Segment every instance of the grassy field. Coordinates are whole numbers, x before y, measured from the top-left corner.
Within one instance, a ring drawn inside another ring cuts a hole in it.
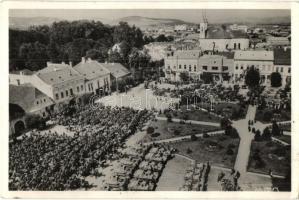
[[[274,113],[274,111],[270,109],[266,109],[262,110],[258,109],[257,110],[255,118],[258,121],[260,121],[264,123],[270,123],[272,121],[272,117],[265,117],[265,113],[267,112]],[[275,120],[278,122],[283,121],[287,121],[291,120],[291,112],[285,110],[281,110],[279,114],[281,115]]]
[[[222,129],[219,127],[205,125],[191,124],[188,123],[184,124],[179,123],[175,122],[169,122],[162,120],[158,120],[156,121],[152,121],[149,127],[153,127],[155,129],[154,134],[147,134],[144,138],[143,142],[157,141],[158,140],[166,139],[188,135],[203,133],[220,130]]]
[[[275,138],[279,139],[289,144],[291,144],[291,136],[287,135],[283,135],[279,136],[275,136]]]
[[[249,160],[248,169],[249,171],[268,174],[269,173],[269,169],[271,169],[274,174],[282,175],[286,175],[291,163],[291,150],[290,146],[286,147],[272,141],[253,141],[251,147],[251,151]],[[259,163],[256,158],[255,153],[257,149],[259,152],[258,154],[261,160],[262,160],[262,164],[257,164]]]
[[[171,144],[170,145],[178,150],[178,154],[181,154],[187,156],[200,162],[205,162],[209,161],[213,165],[229,168],[233,168],[235,163],[236,156],[238,152],[239,141],[238,137],[234,139],[228,136],[224,135],[220,135],[218,136],[214,136],[206,138],[199,138],[195,141],[184,141]],[[232,151],[230,155],[227,152],[229,144],[231,146]]]
[[[183,111],[171,111],[172,117],[175,118],[182,119],[199,121],[212,122],[220,122],[221,118],[217,116],[213,115],[209,113],[198,109],[190,108],[186,109],[188,108],[185,106],[180,109]],[[165,114],[161,114],[158,116],[166,117]]]

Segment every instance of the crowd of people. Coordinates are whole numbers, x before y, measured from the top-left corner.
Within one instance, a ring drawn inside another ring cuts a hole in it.
[[[180,189],[183,191],[206,191],[207,189],[208,176],[211,168],[209,162],[205,163],[207,164],[201,163],[194,163],[196,162],[192,163],[191,164],[189,168],[187,168],[186,173],[184,178],[185,182],[182,188]]]
[[[172,156],[172,150],[166,147],[159,145],[151,145],[147,146],[142,146],[137,148],[131,149],[131,151],[123,154],[121,159],[119,168],[114,172],[113,180],[105,187],[109,190],[113,190],[118,191],[122,190],[141,191],[153,191],[155,188],[159,178],[167,162]]]
[[[50,132],[41,134],[37,131],[33,131],[28,135],[24,135],[21,140],[15,140],[9,144],[9,190],[72,190],[90,187],[89,183],[84,180],[85,176],[91,175],[96,167],[103,165],[107,159],[111,158],[118,148],[124,144],[124,140],[130,135],[143,126],[150,114],[147,110],[137,111],[130,108],[93,107],[89,106],[79,107],[75,112],[63,112],[51,118],[55,123],[64,125],[74,132],[74,135],[59,134],[55,132]]]

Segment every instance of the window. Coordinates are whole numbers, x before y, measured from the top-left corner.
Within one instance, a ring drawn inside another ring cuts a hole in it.
[[[282,66],[280,72],[283,73],[283,68]]]
[[[236,49],[236,43],[234,43],[234,49]]]
[[[170,69],[170,66],[168,64],[168,69]]]
[[[238,66],[236,66],[235,69],[238,70]]]
[[[207,70],[207,66],[203,66],[203,70]]]
[[[238,43],[238,49],[241,49],[241,45],[242,44]]]
[[[186,70],[186,65],[184,65],[184,69]]]
[[[288,68],[288,73],[291,73],[291,68]]]
[[[179,65],[179,69],[181,69],[181,65]]]
[[[83,91],[83,85],[81,85],[81,91]]]
[[[79,86],[77,86],[77,92],[81,91],[80,90]]]
[[[46,102],[46,99],[44,99],[44,102]]]
[[[17,85],[20,85],[20,81],[21,80],[17,79]]]
[[[37,101],[36,103],[38,106],[39,102],[39,101]]]
[[[61,92],[61,98],[64,98],[64,94],[65,93]]]
[[[57,92],[55,95],[56,100],[60,99],[59,98],[59,96]]]
[[[191,64],[189,67],[189,71],[191,72],[192,71]]]
[[[194,66],[194,71],[196,72],[197,71],[196,66],[195,64]]]
[[[66,89],[66,98],[68,95],[68,91]]]
[[[278,66],[277,68],[276,66],[276,72],[280,71],[279,70]]]
[[[222,69],[223,71],[227,71],[228,70],[228,66],[223,66]]]
[[[242,69],[240,70],[243,70],[243,66],[239,67]]]
[[[73,95],[73,89],[71,87],[70,91],[70,95]]]
[[[216,66],[212,66],[212,70],[218,70],[218,67]]]

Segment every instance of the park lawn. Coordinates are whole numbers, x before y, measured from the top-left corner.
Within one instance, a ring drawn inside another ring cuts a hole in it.
[[[284,146],[275,142],[271,141],[253,141],[251,146],[251,150],[250,155],[248,166],[248,171],[267,174],[269,173],[269,169],[271,169],[274,174],[285,176],[287,174],[288,170],[291,165],[291,150],[290,146]],[[255,166],[256,161],[254,160],[253,156],[256,149],[257,149],[261,152],[259,154],[262,160],[265,164],[263,167],[259,167]],[[276,152],[280,152],[278,153],[282,155],[277,156]]]
[[[171,111],[172,115],[173,118],[184,119],[198,121],[213,122],[217,123],[220,122],[221,118],[219,117],[202,110],[191,108],[186,109],[188,108],[186,106],[182,106],[181,109],[181,111],[177,111],[175,110]],[[158,116],[165,117],[166,117],[165,114],[161,114]]]
[[[210,132],[220,130],[222,129],[220,127],[205,125],[204,125],[185,123],[184,124],[176,122],[168,122],[165,120],[158,120],[156,121],[152,121],[149,127],[154,127],[155,131],[154,130],[154,135],[158,135],[156,137],[151,135],[152,134],[148,134],[144,137],[143,142],[148,142],[166,139],[183,136],[202,133]],[[174,134],[174,130],[178,130],[178,132]]]
[[[223,135],[212,136],[207,138],[199,138],[195,141],[182,141],[169,144],[173,147],[178,151],[177,153],[182,155],[187,156],[199,162],[210,162],[210,164],[221,167],[229,168],[233,168],[235,163],[236,158],[238,151],[239,142],[239,138],[232,138],[229,136],[223,134]],[[227,154],[228,145],[232,144],[234,147],[232,148],[233,152],[231,156]],[[210,149],[208,145],[212,142],[218,146],[214,149]],[[188,147],[192,151],[188,153]]]
[[[282,135],[280,136],[276,136],[274,137],[285,142],[289,144],[291,144],[291,136],[287,135]]]
[[[265,112],[270,112],[274,113],[275,112],[271,109],[266,109],[260,110],[262,109],[257,109],[255,118],[257,121],[261,121],[263,123],[270,123],[272,122],[272,118],[265,118],[264,115]],[[290,121],[291,119],[291,112],[285,110],[281,110],[279,114],[282,115],[277,119],[276,120],[277,122],[286,121]]]

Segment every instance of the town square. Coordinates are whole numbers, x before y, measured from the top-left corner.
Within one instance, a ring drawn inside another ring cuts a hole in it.
[[[281,192],[291,191],[292,104],[291,83],[291,31],[290,10],[249,10],[242,12],[219,10],[189,10],[197,17],[191,22],[181,16],[179,10],[158,11],[144,10],[129,10],[124,17],[118,9],[101,13],[108,17],[112,14],[123,16],[115,21],[102,20],[83,17],[79,20],[72,20],[75,10],[64,11],[70,16],[66,19],[51,20],[52,10],[10,10],[9,45],[9,175],[8,189],[12,191],[210,191],[270,191]],[[227,15],[248,19],[254,13],[262,19],[244,23],[233,21]],[[48,16],[48,20],[34,24],[34,19]],[[24,22],[24,14],[32,17],[32,24]],[[94,9],[87,14],[98,16]],[[212,17],[218,13],[224,19]],[[177,18],[165,18],[175,14]],[[278,17],[274,23],[270,17]],[[65,12],[57,9],[56,13]]]

